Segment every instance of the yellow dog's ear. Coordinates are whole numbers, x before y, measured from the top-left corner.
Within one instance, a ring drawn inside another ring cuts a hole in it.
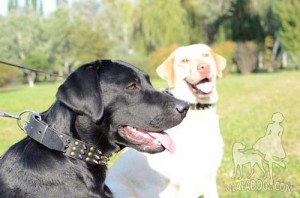
[[[160,77],[165,80],[167,81],[169,88],[174,88],[175,84],[175,78],[174,63],[175,57],[173,52],[162,64],[157,67],[156,71],[159,76]]]
[[[223,77],[223,75],[222,71],[225,69],[226,65],[226,59],[220,55],[216,53],[212,52],[216,65],[217,72],[217,76],[221,78]]]

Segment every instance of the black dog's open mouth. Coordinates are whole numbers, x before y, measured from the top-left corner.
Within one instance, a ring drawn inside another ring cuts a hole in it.
[[[167,133],[163,131],[155,132],[146,131],[142,129],[137,128],[128,126],[124,126],[126,127],[122,127],[118,130],[121,137],[128,141],[132,144],[137,145],[143,148],[143,149],[146,153],[149,149],[150,150],[154,152],[158,151],[159,152],[165,150],[163,149],[167,149],[170,153],[174,153],[175,151],[175,144]]]
[[[190,86],[193,92],[196,94],[208,95],[211,94],[214,88],[214,84],[210,79],[206,78],[203,79],[199,82],[195,84],[192,84],[187,82]]]

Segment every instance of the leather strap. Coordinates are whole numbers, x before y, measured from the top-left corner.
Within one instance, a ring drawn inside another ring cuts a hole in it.
[[[194,103],[189,103],[191,111],[192,110],[203,110],[210,109],[216,106],[214,105],[216,104],[208,104]]]
[[[65,134],[60,133],[56,131],[52,128],[46,123],[41,120],[39,116],[32,114],[30,114],[26,124],[24,128],[25,133],[33,139],[42,144],[50,149],[62,152],[65,155],[72,158],[84,161],[91,164],[103,165],[107,165],[109,158],[112,154],[104,154],[94,146],[81,141]]]

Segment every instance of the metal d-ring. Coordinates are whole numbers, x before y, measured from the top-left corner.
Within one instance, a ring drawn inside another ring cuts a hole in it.
[[[21,123],[22,117],[23,115],[29,113],[30,113],[27,117],[26,121],[25,121],[28,125],[29,121],[30,115],[32,115],[32,114],[38,117],[36,118],[40,120],[41,120],[41,117],[39,113],[35,111],[31,110],[25,110],[21,112],[18,116],[17,122],[20,129],[24,131],[25,131],[24,127],[26,127]]]

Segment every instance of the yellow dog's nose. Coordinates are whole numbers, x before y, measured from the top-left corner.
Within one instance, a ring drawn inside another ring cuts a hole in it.
[[[200,74],[203,75],[209,75],[210,71],[210,67],[209,64],[205,63],[201,63],[197,65],[197,69]]]

